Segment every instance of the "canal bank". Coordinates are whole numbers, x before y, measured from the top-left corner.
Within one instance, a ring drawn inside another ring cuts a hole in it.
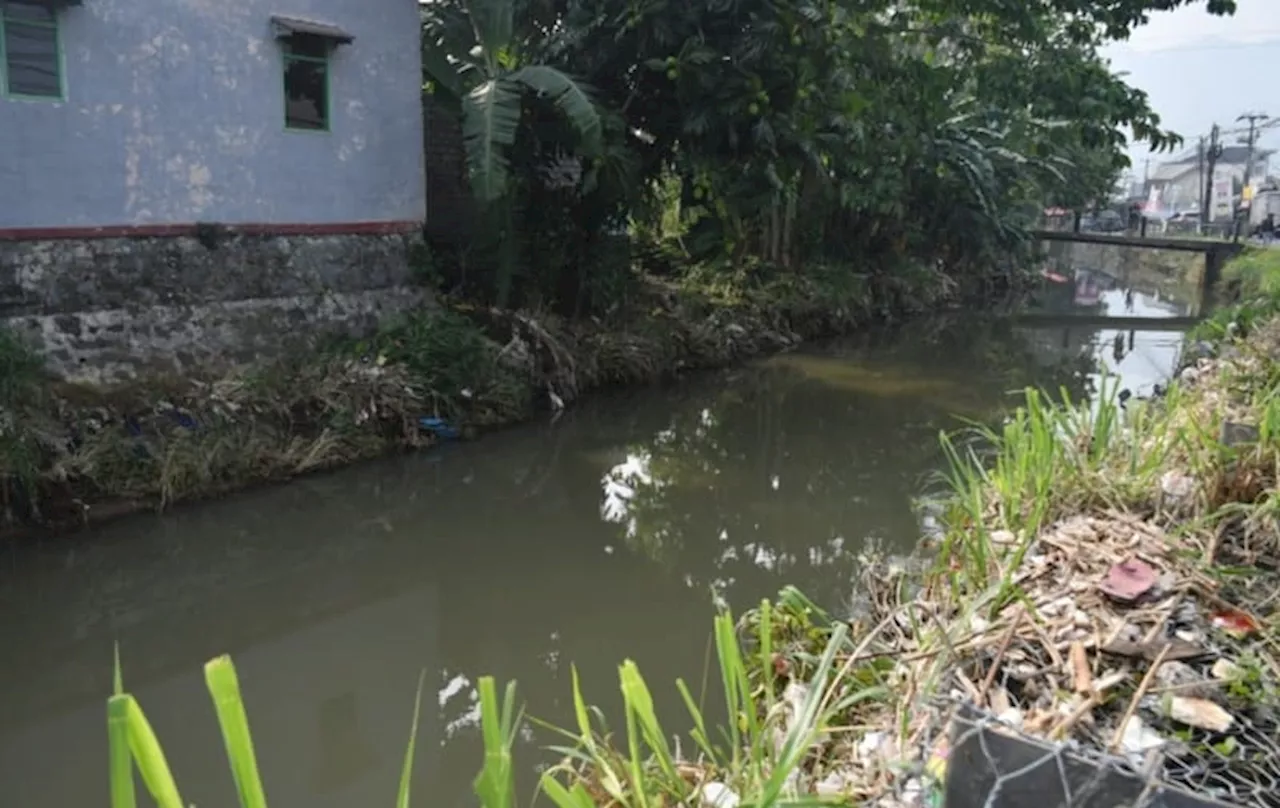
[[[36,808],[93,802],[107,789],[102,699],[110,692],[113,648],[118,641],[126,686],[146,709],[189,804],[234,804],[236,796],[200,670],[208,658],[229,652],[236,662],[271,804],[374,805],[393,800],[419,673],[426,670],[414,792],[431,805],[473,805],[471,785],[481,755],[474,687],[481,674],[516,681],[529,715],[561,725],[573,724],[570,662],[581,676],[585,696],[621,727],[621,706],[614,683],[620,660],[633,658],[649,680],[663,725],[678,731],[688,724],[673,680],[683,676],[696,695],[703,687],[712,591],[740,613],[789,584],[840,614],[867,547],[909,554],[921,532],[913,500],[945,461],[936,434],[964,425],[956,416],[998,422],[1014,391],[1030,384],[1085,397],[1099,368],[1114,361],[1108,331],[1056,323],[1046,330],[1000,318],[920,316],[891,329],[882,326],[665,385],[599,390],[551,422],[545,418],[468,441],[398,455],[93,528],[73,541],[46,541],[0,551],[0,642],[23,653],[0,672],[0,774],[14,801]],[[531,724],[517,738],[517,776],[526,795],[554,737]],[[1159,364],[1158,379],[1174,371],[1179,334],[1138,333],[1137,349]],[[1146,364],[1126,360],[1115,367],[1136,391],[1149,388]],[[711,694],[705,712],[711,732],[722,722]]]
[[[591,797],[643,792],[679,800],[699,793],[746,804],[781,790],[883,806],[1068,804],[1107,805],[1275,805],[1280,680],[1280,361],[1280,260],[1251,251],[1229,272],[1238,298],[1201,329],[1177,377],[1159,399],[1138,403],[1105,397],[1072,405],[1029,390],[1023,405],[997,426],[942,441],[948,457],[947,491],[930,517],[938,526],[922,556],[867,558],[848,612],[825,607],[792,588],[738,620],[738,642],[717,635],[717,650],[738,732],[724,749],[698,744],[703,757],[666,767],[658,739],[675,731],[650,732],[636,768],[616,766],[597,738],[578,740],[588,759],[566,762],[556,776]],[[632,715],[643,712],[632,685]]]
[[[313,354],[191,378],[157,378],[107,390],[47,380],[41,362],[10,337],[0,340],[6,383],[0,391],[0,469],[7,533],[18,535],[73,527],[356,462],[399,450],[423,448],[559,411],[592,389],[653,383],[693,370],[720,367],[801,343],[956,305],[961,296],[954,282],[933,270],[878,277],[818,269],[754,284],[702,287],[643,280],[628,306],[607,322],[595,318],[574,323],[540,313],[502,311],[446,302],[390,323],[368,341],[339,344]]]

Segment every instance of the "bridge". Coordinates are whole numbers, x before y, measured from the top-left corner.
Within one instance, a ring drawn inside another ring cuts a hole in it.
[[[1241,243],[1204,239],[1134,236],[1123,234],[1050,230],[1041,229],[1032,231],[1033,238],[1044,241],[1103,245],[1198,253],[1205,255],[1205,269],[1202,281],[1202,291],[1206,293],[1220,280],[1222,268],[1227,259],[1239,253],[1244,248]]]

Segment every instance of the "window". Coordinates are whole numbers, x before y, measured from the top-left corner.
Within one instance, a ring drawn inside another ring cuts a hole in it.
[[[284,51],[284,82],[286,127],[290,129],[317,131],[328,131],[330,126],[329,82],[329,55],[331,47],[330,41],[322,37],[303,34],[296,34],[282,40]]]
[[[2,66],[0,76],[3,80],[3,88],[10,96],[56,99],[63,98],[63,75],[57,13],[51,5],[20,2],[13,0],[0,0],[0,53]]]

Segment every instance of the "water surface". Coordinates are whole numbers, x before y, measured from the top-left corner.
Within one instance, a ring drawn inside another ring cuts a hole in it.
[[[598,396],[558,420],[495,434],[476,442],[372,463],[153,517],[134,518],[65,540],[0,555],[0,767],[8,803],[30,808],[106,803],[105,697],[110,689],[113,642],[119,643],[127,686],[140,698],[169,754],[185,800],[202,807],[236,802],[200,669],[205,659],[229,651],[239,668],[269,799],[274,807],[392,805],[419,671],[427,678],[414,791],[423,806],[465,806],[478,763],[473,683],[482,674],[517,680],[530,713],[554,720],[566,719],[570,661],[577,663],[591,700],[613,708],[618,662],[633,657],[672,716],[677,675],[698,686],[706,657],[713,593],[742,609],[792,582],[834,609],[849,599],[859,552],[870,545],[908,553],[921,533],[911,504],[940,466],[937,433],[968,419],[997,419],[1026,383],[1085,394],[1105,364],[1145,386],[1171,371],[1179,335],[1137,333],[1120,361],[1114,361],[1114,335],[1070,326],[1044,330],[970,319],[924,322],[781,356],[663,388]],[[526,740],[517,753],[532,766],[537,748]]]

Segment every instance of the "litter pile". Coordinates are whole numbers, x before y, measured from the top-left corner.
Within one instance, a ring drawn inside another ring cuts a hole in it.
[[[947,781],[949,748],[956,743],[956,719],[961,713],[985,718],[986,729],[1007,737],[1035,741],[1091,762],[1100,777],[1111,769],[1231,804],[1280,805],[1280,664],[1275,640],[1270,635],[1280,601],[1280,575],[1258,567],[1232,570],[1241,581],[1209,576],[1205,559],[1216,549],[1187,535],[1172,536],[1155,521],[1112,511],[1064,519],[1042,532],[1029,547],[1011,583],[1020,594],[990,616],[995,599],[942,611],[932,589],[913,589],[907,569],[876,566],[864,577],[877,590],[873,610],[859,621],[868,632],[847,669],[857,678],[880,678],[894,698],[862,704],[848,719],[853,731],[825,739],[813,772],[812,791],[887,806],[939,805]],[[1061,762],[1023,766],[1020,776],[1065,777]],[[995,541],[1013,542],[1013,535],[995,535]]]
[[[1277,580],[1269,581],[1271,593],[1250,610],[1224,596],[1223,585],[1202,571],[1208,547],[1196,548],[1187,536],[1175,541],[1157,524],[1115,512],[1094,517],[1073,517],[1050,528],[1033,544],[1015,581],[1024,596],[989,623],[974,615],[970,626],[975,637],[945,684],[953,696],[994,715],[998,721],[1023,734],[1118,755],[1149,776],[1225,799],[1257,805],[1280,804],[1276,783],[1276,716],[1271,705],[1280,676],[1274,648],[1262,627],[1273,617]]]

